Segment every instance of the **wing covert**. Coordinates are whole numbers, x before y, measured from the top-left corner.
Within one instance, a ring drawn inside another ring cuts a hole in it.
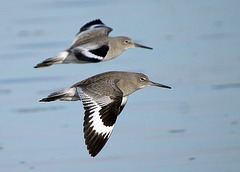
[[[100,36],[108,36],[108,35],[112,30],[113,29],[107,26],[99,19],[96,20],[94,20],[86,24],[82,27],[81,27],[79,32],[76,35],[71,45],[72,47],[75,44],[79,44],[79,42],[82,42],[88,39],[89,39]]]
[[[122,97],[120,96],[112,97],[101,95],[99,95],[93,92],[90,91],[92,90],[82,89],[81,87],[77,87],[77,91],[83,104],[85,110],[84,123],[83,122],[84,129],[84,133],[85,143],[89,152],[93,157],[97,155],[101,150],[102,149],[109,138],[111,134],[115,124],[118,114],[119,116],[120,110],[120,106],[122,101]]]

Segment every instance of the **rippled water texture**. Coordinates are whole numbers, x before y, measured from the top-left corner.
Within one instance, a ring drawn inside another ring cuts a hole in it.
[[[196,1],[183,0],[179,1],[158,0],[140,1],[136,0],[128,1],[69,1],[65,0],[59,1],[30,1],[24,0],[20,1],[0,1],[0,18],[1,22],[0,33],[1,38],[0,47],[0,172],[16,172],[37,171],[41,172],[66,171],[76,172],[83,171],[159,171],[170,172],[174,171],[183,172],[189,171],[200,172],[234,172],[240,169],[240,23],[239,1],[200,0]],[[38,101],[52,92],[64,88],[93,75],[110,70],[118,70],[140,72],[147,74],[153,81],[172,86],[172,90],[151,87],[138,91],[129,97],[129,101],[120,115],[110,140],[96,158],[91,158],[87,152],[82,133],[83,109],[81,102],[63,102],[39,103]],[[152,47],[153,51],[139,48],[129,50],[116,59],[99,64],[69,65],[56,65],[48,68],[34,69],[33,66],[45,59],[54,55],[67,48],[71,43],[74,36],[82,25],[99,17],[105,24],[113,28],[112,36],[129,36],[139,43]]]

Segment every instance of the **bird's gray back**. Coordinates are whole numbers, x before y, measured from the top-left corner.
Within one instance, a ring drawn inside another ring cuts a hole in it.
[[[128,72],[114,71],[110,71],[112,72],[107,72],[100,74],[94,76],[84,80],[72,86],[73,87],[80,87],[84,89],[84,90],[88,90],[97,94],[102,95],[111,96],[120,95],[121,92],[123,96],[127,96],[135,91],[139,89],[134,82],[137,75],[140,75],[137,73]]]
[[[72,86],[73,87],[80,87],[84,90],[82,91],[88,91],[100,96],[111,96],[118,95],[116,96],[122,95],[122,91],[118,88],[116,84],[119,80],[117,73],[113,72],[105,72],[107,73],[99,74],[84,80]]]
[[[78,40],[73,44],[71,46],[68,50],[74,49],[75,48],[79,46],[84,47],[84,46],[88,47],[92,45],[92,46],[96,46],[100,45],[105,44],[108,42],[108,37],[106,36],[99,36],[95,37],[89,37],[85,39],[80,39]]]
[[[96,37],[103,36],[107,36],[112,30],[113,29],[107,26],[99,19],[98,20],[94,20],[86,24],[82,27],[81,27],[79,32],[76,35],[72,43],[72,46],[77,43],[78,44],[80,42]]]

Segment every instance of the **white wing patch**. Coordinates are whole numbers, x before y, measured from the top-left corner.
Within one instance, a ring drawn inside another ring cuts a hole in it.
[[[78,47],[74,49],[78,49],[79,52],[80,50],[82,54],[91,59],[97,59],[101,61],[101,59],[102,61],[104,57],[98,56],[90,52],[90,50],[95,49],[94,47],[82,48],[84,47]]]
[[[111,134],[114,127],[114,125],[110,126],[105,126],[101,118],[100,117],[100,110],[102,109],[100,105],[96,103],[93,99],[82,91],[81,88],[77,87],[77,90],[79,94],[80,98],[80,99],[83,103],[84,107],[86,108],[88,107],[91,114],[90,116],[89,114],[89,123],[93,122],[92,123],[90,126],[90,127],[94,127],[92,129],[99,134],[100,134],[105,137],[109,138]]]
[[[127,103],[128,97],[129,96],[124,96],[122,99],[121,106],[123,106]]]
[[[94,29],[101,27],[106,27],[106,25],[102,24],[95,24],[91,26],[87,29],[89,30]]]
[[[86,49],[83,51],[81,52],[86,56],[90,58],[98,59],[99,60],[103,60],[103,57],[99,56],[96,55],[90,52],[90,51]]]

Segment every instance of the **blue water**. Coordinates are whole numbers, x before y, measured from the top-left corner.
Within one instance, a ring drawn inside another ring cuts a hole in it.
[[[179,1],[140,1],[136,0],[128,1],[65,1],[38,1],[0,1],[1,40],[0,45],[0,172],[53,171],[159,171],[170,172],[174,171],[183,172],[189,171],[200,172],[236,172],[240,170],[240,32],[240,4],[238,0],[221,1],[217,0]],[[81,102],[62,102],[40,103],[38,101],[52,92],[64,88],[93,75],[110,70],[117,70],[139,72],[147,74],[153,81],[172,86],[172,90],[149,87],[138,91],[129,97],[129,101],[119,117],[111,137],[106,145],[96,158],[91,158],[87,152],[82,133],[83,109]],[[128,35],[137,42],[154,48],[152,51],[138,48],[129,50],[116,59],[107,62],[96,64],[72,65],[56,65],[48,68],[34,69],[33,66],[45,59],[54,55],[67,48],[71,43],[74,36],[82,25],[98,17],[106,24],[114,29],[110,36]]]

